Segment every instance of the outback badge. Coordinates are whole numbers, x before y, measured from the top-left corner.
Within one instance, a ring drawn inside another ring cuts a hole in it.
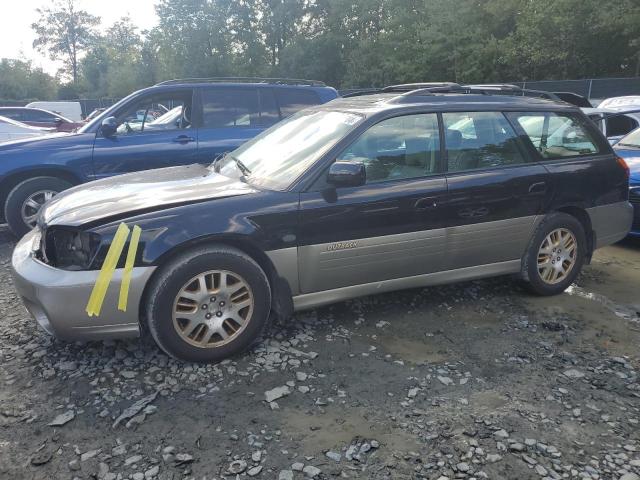
[[[346,242],[339,242],[327,245],[327,251],[332,251],[348,249],[355,248],[357,247],[357,242],[355,241],[350,241]]]

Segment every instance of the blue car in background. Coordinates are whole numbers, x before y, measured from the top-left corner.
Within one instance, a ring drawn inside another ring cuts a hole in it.
[[[640,237],[640,127],[621,139],[614,147],[616,154],[624,159],[630,170],[630,183],[629,200],[634,208],[634,219],[630,235]]]
[[[325,103],[338,97],[337,91],[321,82],[294,79],[231,78],[227,79],[190,79],[170,80],[136,92],[120,101],[74,133],[50,135],[33,139],[0,144],[0,224],[4,220],[15,235],[21,236],[34,226],[40,207],[57,193],[78,184],[128,172],[195,163],[209,163],[219,155],[234,149],[284,118],[308,106]]]

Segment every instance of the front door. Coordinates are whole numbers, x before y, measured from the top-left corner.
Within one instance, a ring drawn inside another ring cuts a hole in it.
[[[550,198],[551,188],[548,172],[532,155],[524,141],[518,137],[506,117],[500,112],[457,112],[443,114],[446,150],[449,197],[445,210],[448,223],[448,269],[480,266],[509,261],[519,260],[523,254],[544,206],[545,199]]]
[[[363,161],[366,167],[367,181],[363,186],[339,188],[323,186],[301,194],[298,260],[301,293],[308,293],[438,271],[445,267],[446,247],[443,211],[441,205],[447,194],[447,181],[441,170],[438,120],[436,114],[414,114],[386,119],[368,129],[337,158],[342,161]]]
[[[196,163],[197,159],[197,129],[192,124],[192,89],[181,89],[176,91],[148,95],[124,106],[115,116],[119,126],[115,135],[111,137],[105,137],[98,133],[95,141],[93,156],[94,174],[96,179],[136,171]]]

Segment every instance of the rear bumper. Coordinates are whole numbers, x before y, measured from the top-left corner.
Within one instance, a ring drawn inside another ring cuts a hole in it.
[[[629,201],[634,208],[634,212],[633,223],[631,229],[630,235],[638,237],[640,234],[640,185],[633,185],[630,189]]]
[[[90,295],[98,275],[99,271],[69,271],[57,269],[47,265],[34,258],[32,254],[32,246],[36,233],[32,231],[23,237],[17,245],[12,255],[12,273],[15,286],[27,309],[45,331],[59,338],[72,341],[79,340],[94,340],[138,336],[140,303],[145,286],[155,267],[137,267],[133,269],[127,308],[127,312],[118,311],[117,306],[122,269],[116,270],[106,295],[100,316],[96,317],[89,317],[85,310]]]
[[[594,248],[598,248],[618,242],[628,235],[631,229],[634,216],[634,208],[629,202],[625,201],[589,208],[587,209],[595,236],[596,242]]]

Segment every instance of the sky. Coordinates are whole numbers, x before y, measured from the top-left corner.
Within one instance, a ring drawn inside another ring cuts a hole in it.
[[[50,74],[55,74],[60,64],[55,62],[35,51],[32,47],[34,36],[31,26],[38,18],[36,9],[50,4],[50,0],[0,0],[2,7],[2,15],[0,15],[0,58],[26,58],[32,61],[34,65],[41,67]],[[133,23],[142,29],[148,29],[154,26],[158,20],[154,8],[155,0],[76,0],[76,5],[94,15],[101,17],[102,23],[100,28],[104,29],[123,16],[127,15],[131,18]]]

